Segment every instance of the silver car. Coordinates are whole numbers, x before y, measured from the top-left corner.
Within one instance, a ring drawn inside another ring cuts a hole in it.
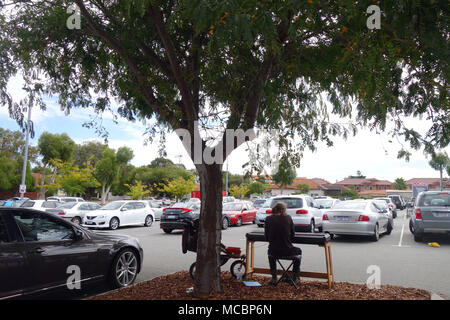
[[[425,191],[420,193],[417,198],[411,216],[410,225],[410,229],[414,236],[414,240],[418,242],[422,241],[424,235],[429,234],[435,234],[437,233],[446,234],[450,233],[450,190],[444,191]]]
[[[291,216],[296,230],[297,231],[315,232],[317,227],[320,233],[322,230],[322,211],[318,207],[313,198],[307,195],[292,195],[288,196],[279,196],[268,199],[261,208],[258,209],[255,219],[255,223],[259,226],[264,226],[266,216],[271,213],[271,209],[279,202],[285,203],[287,207],[287,214]]]
[[[57,208],[53,209],[48,209],[47,212],[60,216],[62,218],[69,220],[77,225],[81,224],[86,214],[94,210],[100,209],[102,207],[98,204],[93,202],[59,202]]]
[[[356,235],[371,236],[373,241],[378,241],[380,234],[390,234],[393,228],[392,219],[390,219],[390,214],[386,207],[383,208],[377,201],[371,200],[351,200],[338,203],[323,216],[323,232],[328,233],[333,236],[336,235]]]

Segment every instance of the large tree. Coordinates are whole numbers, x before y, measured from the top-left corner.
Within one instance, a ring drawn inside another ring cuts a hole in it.
[[[323,102],[329,100],[332,114],[344,117],[350,115],[354,105],[358,123],[380,130],[385,129],[388,119],[393,119],[393,134],[403,135],[415,150],[423,144],[429,153],[435,146],[442,148],[448,145],[450,138],[448,91],[449,62],[448,33],[448,0],[400,1],[378,1],[382,11],[380,28],[368,28],[367,20],[371,20],[366,11],[373,1],[334,0],[288,1],[238,1],[196,0],[190,1],[142,0],[129,1],[83,0],[67,1],[63,0],[7,0],[0,14],[0,103],[7,105],[12,117],[23,125],[22,109],[31,103],[44,106],[44,95],[58,95],[61,107],[68,112],[74,107],[93,107],[100,113],[109,108],[112,98],[120,102],[118,112],[131,121],[137,118],[156,119],[162,127],[185,129],[192,138],[184,144],[198,171],[202,196],[194,295],[203,296],[221,291],[220,272],[222,161],[210,162],[194,155],[218,155],[196,129],[212,129],[224,147],[231,140],[234,149],[243,142],[228,138],[224,128],[248,130],[256,127],[279,130],[281,147],[291,160],[298,163],[302,150],[307,147],[314,149],[317,141],[324,140],[331,146],[331,134],[348,134],[347,128],[331,121]],[[17,103],[7,91],[8,80],[19,72],[23,75],[28,96]],[[424,116],[434,121],[423,136],[403,123],[403,116]],[[82,20],[78,26],[76,13],[67,13],[67,9],[73,2],[79,6]],[[402,149],[399,155],[408,158],[410,150]]]

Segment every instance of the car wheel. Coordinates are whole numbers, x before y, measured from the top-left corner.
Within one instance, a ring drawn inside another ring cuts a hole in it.
[[[378,241],[379,239],[379,226],[380,225],[376,224],[374,232],[374,236],[373,234],[372,239],[374,241]]]
[[[417,242],[421,242],[423,241],[423,237],[422,235],[414,234],[414,241]]]
[[[261,228],[265,226],[262,224],[258,224],[259,225],[257,226]]]
[[[414,228],[412,220],[410,220],[409,224],[409,228],[411,233],[414,234],[415,231]]]
[[[309,226],[309,231],[307,232],[314,233],[315,233],[315,225],[314,220],[311,220],[311,222]]]
[[[81,223],[81,218],[79,217],[75,217],[71,219],[71,223],[72,222],[77,225],[80,225]]]
[[[149,227],[152,225],[153,221],[153,217],[151,215],[147,215],[149,216],[146,216],[144,224],[144,226]]]
[[[118,228],[120,224],[119,219],[117,217],[113,217],[110,221],[109,226],[111,230],[115,230],[118,229]]]
[[[323,226],[319,227],[318,226],[318,230],[321,234],[323,231]]]
[[[236,261],[232,263],[230,267],[230,271],[233,277],[243,279],[243,278],[245,274],[246,267],[244,262],[240,260],[236,260]]]
[[[237,227],[238,225],[238,227],[242,225],[242,219],[243,218],[239,217],[237,222],[236,225]]]
[[[137,276],[138,264],[138,258],[135,252],[131,249],[125,249],[118,254],[114,259],[112,264],[110,276],[111,278],[111,282],[114,288],[120,288],[128,286],[134,283]]]
[[[164,228],[163,227],[163,231],[168,234],[170,234],[172,231],[172,229]]]
[[[389,235],[390,235],[393,229],[393,224],[392,226],[391,222],[388,222],[386,234]]]
[[[223,218],[222,221],[222,230],[226,230],[229,226],[229,223],[227,218]]]

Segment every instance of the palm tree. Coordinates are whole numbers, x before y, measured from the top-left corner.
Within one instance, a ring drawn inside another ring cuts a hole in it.
[[[443,170],[444,170],[450,166],[450,159],[446,152],[442,152],[444,153],[436,153],[434,154],[429,162],[429,164],[433,169],[441,171],[440,172],[440,189],[442,192],[443,186]]]

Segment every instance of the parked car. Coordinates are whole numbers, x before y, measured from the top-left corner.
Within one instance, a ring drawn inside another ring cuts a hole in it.
[[[69,220],[75,224],[80,225],[85,217],[85,214],[91,212],[91,211],[100,209],[102,207],[98,204],[93,202],[69,202],[65,203],[58,203],[58,207],[54,209],[47,209],[46,211],[53,214],[60,216],[62,218]]]
[[[160,220],[162,213],[163,209],[163,205],[161,201],[155,200],[145,200],[148,202],[149,206],[152,210],[156,221]]]
[[[414,236],[414,240],[418,242],[422,241],[424,236],[428,234],[450,234],[450,190],[445,191],[425,191],[420,193],[417,197],[411,216],[409,227]]]
[[[315,198],[315,203],[318,205],[319,209],[331,209],[335,204],[340,202],[340,200],[339,199],[329,198]]]
[[[160,228],[166,233],[171,233],[175,229],[183,229],[185,225],[184,219],[194,220],[199,218],[200,212],[200,204],[192,202],[180,202],[175,204],[168,208],[164,208],[160,223]]]
[[[61,202],[82,202],[86,201],[82,198],[78,197],[66,197],[52,196],[47,198],[48,202],[49,200],[53,200]]]
[[[143,251],[137,239],[124,235],[92,232],[63,219],[48,213],[31,209],[17,208],[0,208],[0,299],[12,298],[37,293],[67,288],[67,281],[71,271],[69,267],[76,266],[80,268],[81,283],[107,280],[115,288],[126,287],[133,283],[141,269],[143,258]]]
[[[222,202],[223,200],[223,203],[233,202],[236,201],[235,197],[231,196],[224,196]]]
[[[143,225],[149,227],[152,225],[155,220],[154,214],[147,201],[128,200],[126,201],[113,201],[98,209],[85,214],[82,225],[89,228],[107,228],[114,230],[122,226]]]
[[[253,202],[253,207],[257,209],[261,207],[262,207],[262,206],[266,201],[266,199],[258,199]]]
[[[384,198],[375,198],[372,200],[384,200],[387,204],[389,208],[389,209],[392,213],[394,220],[397,216],[397,208],[395,204],[394,203],[391,198],[387,197],[382,197]]]
[[[52,209],[57,207],[61,204],[60,203],[56,201],[38,200],[27,200],[20,205],[21,208],[34,209],[36,210],[47,211],[48,209]]]
[[[296,231],[316,232],[315,231],[317,227],[320,233],[322,230],[322,211],[320,210],[312,197],[305,195],[292,195],[288,196],[278,196],[270,199],[258,210],[256,222],[260,227],[264,225],[267,214],[271,214],[271,209],[279,202],[284,202],[287,207],[287,214],[291,215],[294,225]]]
[[[240,202],[232,202],[223,204],[223,212],[222,229],[226,229],[230,225],[240,226],[244,223],[249,223],[247,222],[255,223],[255,219],[257,211],[257,209],[253,207],[252,203],[248,201],[244,201]]]
[[[388,197],[392,199],[392,200],[396,206],[397,209],[402,210],[406,208],[406,203],[403,198],[402,196],[398,195],[389,195]]]
[[[393,228],[393,224],[390,223],[389,212],[386,208],[384,210],[376,201],[370,200],[348,200],[337,204],[323,216],[323,232],[328,233],[333,236],[336,235],[358,235],[371,236],[372,240],[378,241],[380,234],[390,234]]]

